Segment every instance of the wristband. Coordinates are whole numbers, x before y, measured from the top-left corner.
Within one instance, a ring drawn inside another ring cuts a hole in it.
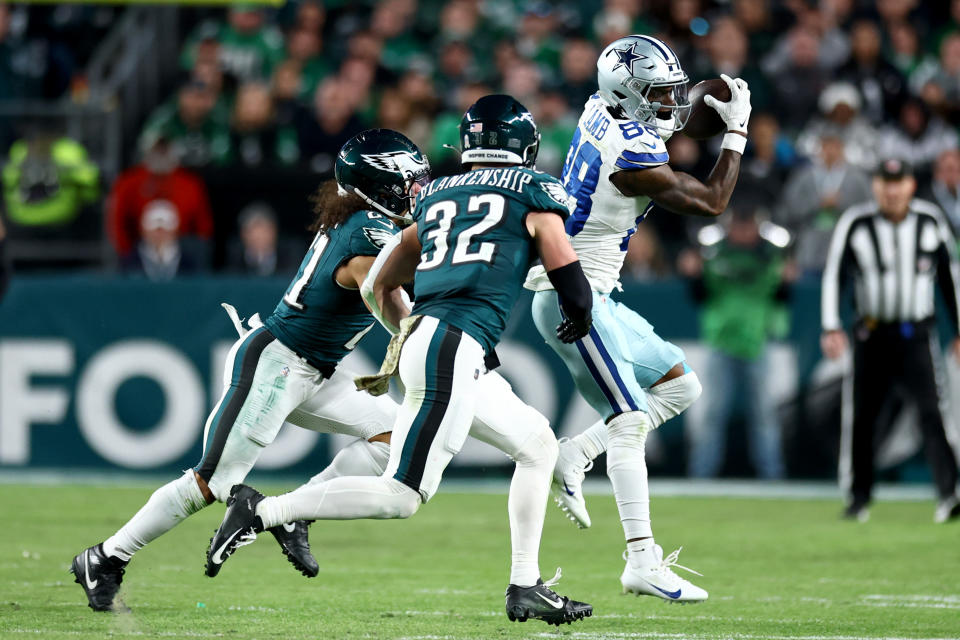
[[[721,149],[727,149],[738,153],[743,154],[746,146],[747,138],[745,134],[741,132],[727,132],[722,139]]]

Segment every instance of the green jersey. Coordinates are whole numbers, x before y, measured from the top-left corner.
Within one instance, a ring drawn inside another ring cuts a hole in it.
[[[386,241],[400,230],[386,216],[372,211],[355,212],[347,221],[331,229],[318,233],[303,260],[297,274],[274,311],[264,322],[264,326],[282,343],[319,369],[332,368],[354,348],[359,341],[374,325],[373,318],[363,302],[358,290],[346,289],[336,281],[336,270],[355,256],[376,256]]]
[[[761,355],[768,340],[786,333],[787,318],[781,311],[782,303],[778,299],[778,292],[781,288],[784,259],[783,252],[771,243],[762,240],[755,248],[734,246],[724,241],[706,249],[703,276],[705,298],[701,315],[701,330],[704,341],[712,347],[730,355],[745,359],[753,359]]]
[[[507,318],[520,292],[527,272],[538,255],[525,226],[526,215],[532,211],[553,211],[565,219],[569,214],[568,197],[561,183],[552,176],[522,167],[476,169],[459,175],[434,180],[420,192],[413,216],[422,248],[421,261],[417,268],[414,286],[415,301],[414,312],[438,318],[460,329],[478,341],[488,354],[493,351],[505,327]]]

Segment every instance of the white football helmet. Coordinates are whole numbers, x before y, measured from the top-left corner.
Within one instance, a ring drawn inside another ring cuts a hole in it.
[[[689,78],[682,68],[678,58],[670,47],[658,39],[643,35],[632,35],[614,41],[604,49],[598,60],[598,79],[599,95],[611,107],[622,110],[628,118],[655,126],[665,141],[674,132],[682,129],[685,125],[690,112],[690,105],[687,99],[687,85]],[[672,94],[672,104],[663,104],[663,100]],[[664,109],[670,115],[660,114]]]

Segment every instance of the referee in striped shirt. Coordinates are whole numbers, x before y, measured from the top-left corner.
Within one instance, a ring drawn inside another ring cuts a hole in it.
[[[935,319],[935,281],[943,294],[952,328],[951,353],[960,361],[958,270],[954,237],[941,212],[931,203],[913,198],[916,186],[911,167],[897,158],[882,161],[873,180],[874,201],[850,207],[839,219],[832,237],[822,283],[822,349],[829,358],[839,358],[849,346],[839,313],[841,293],[848,279],[853,281],[856,321],[853,330],[853,375],[844,382],[844,402],[840,460],[840,481],[849,498],[844,517],[866,521],[874,477],[874,432],[885,433],[881,426],[884,404],[896,390],[917,403],[924,450],[940,497],[933,520],[941,522],[960,517],[960,504],[956,495],[957,459],[949,441],[944,422],[946,391]]]

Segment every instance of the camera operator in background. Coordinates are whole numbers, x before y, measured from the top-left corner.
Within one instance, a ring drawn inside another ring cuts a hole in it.
[[[688,422],[689,455],[688,474],[693,477],[705,478],[718,476],[724,464],[728,424],[739,400],[745,407],[750,458],[758,477],[779,480],[784,474],[780,424],[769,382],[771,377],[767,348],[770,338],[786,336],[788,317],[783,306],[788,297],[795,270],[784,255],[791,238],[788,230],[760,218],[761,213],[751,202],[735,206],[726,221],[705,227],[698,234],[701,252],[690,250],[680,255],[679,271],[689,278],[693,297],[702,306],[700,314],[701,338],[710,351],[703,371],[711,383],[703,391],[704,412],[708,419],[699,424]]]

